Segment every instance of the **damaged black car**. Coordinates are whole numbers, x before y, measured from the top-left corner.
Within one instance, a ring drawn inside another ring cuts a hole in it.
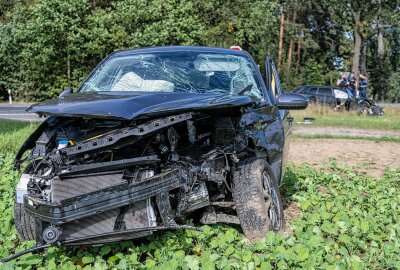
[[[241,50],[201,47],[160,47],[120,51],[111,54],[97,66],[75,93],[70,90],[64,91],[59,98],[31,106],[27,111],[46,116],[45,120],[23,145],[16,156],[15,167],[24,169],[16,189],[15,212],[15,223],[21,241],[34,240],[42,247],[54,245],[90,245],[139,238],[165,230],[199,228],[185,225],[187,220],[192,220],[194,224],[206,224],[225,223],[240,224],[246,237],[250,239],[262,238],[268,230],[280,231],[285,224],[279,185],[285,160],[292,121],[288,109],[305,109],[309,101],[304,96],[293,93],[282,93],[278,75],[271,57],[265,58],[266,74],[264,79],[257,65],[247,52]]]

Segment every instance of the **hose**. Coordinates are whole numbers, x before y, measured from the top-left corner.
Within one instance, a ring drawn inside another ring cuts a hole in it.
[[[135,229],[115,232],[106,233],[104,234],[78,238],[67,240],[60,242],[52,243],[41,245],[31,248],[24,250],[5,259],[0,260],[3,264],[4,263],[8,262],[28,253],[33,253],[38,252],[50,247],[55,246],[69,245],[83,241],[99,238],[99,237],[103,238],[108,236],[112,236],[142,232],[149,231],[175,230],[179,229],[199,231],[202,232],[202,228],[198,228],[193,226],[183,225],[172,225],[170,226],[159,226],[139,228]]]

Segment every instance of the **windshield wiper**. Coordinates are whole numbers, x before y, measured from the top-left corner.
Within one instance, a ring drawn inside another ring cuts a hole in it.
[[[253,84],[250,84],[248,85],[240,91],[236,94],[240,96],[241,96],[245,93],[249,91],[251,91]]]

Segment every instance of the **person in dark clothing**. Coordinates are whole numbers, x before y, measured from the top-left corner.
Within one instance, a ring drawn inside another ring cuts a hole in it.
[[[347,92],[351,91],[349,89],[349,84],[350,86],[349,80],[347,77],[345,72],[343,72],[342,71],[341,76],[337,81],[336,83],[337,87],[338,87],[347,94],[350,94]],[[350,108],[349,98],[344,105],[345,105],[346,110],[349,110]],[[341,105],[339,101],[337,99],[337,104],[335,109],[338,109]]]
[[[366,98],[367,96],[367,89],[368,81],[365,74],[361,73],[359,76],[359,94],[360,98]]]
[[[354,72],[353,72],[349,75],[351,76],[347,79],[349,84],[348,87],[348,88],[352,94],[354,98],[355,96],[356,98],[356,94],[357,80]]]
[[[337,86],[343,90],[349,86],[349,82],[345,72],[342,72],[341,74],[341,78],[338,79],[336,83]],[[345,92],[347,92],[346,90]]]

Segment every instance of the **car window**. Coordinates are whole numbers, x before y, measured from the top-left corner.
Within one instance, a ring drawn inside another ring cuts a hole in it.
[[[299,88],[299,89],[294,92],[296,92],[304,94],[307,94],[309,90],[309,88],[305,87],[301,87],[303,88]]]
[[[299,87],[295,89],[294,92],[301,93],[305,93],[305,89],[307,89],[303,87]]]
[[[327,96],[332,95],[332,93],[331,88],[323,87],[324,88],[319,88],[318,94]]]
[[[245,56],[224,53],[181,51],[175,51],[173,52],[163,52],[141,53],[129,55],[118,56],[113,56],[106,60],[96,68],[89,78],[84,82],[79,91],[84,92],[123,91],[158,92],[214,93],[217,94],[236,95],[240,94],[252,96],[262,100],[262,93],[255,68]],[[248,86],[249,90],[242,93],[240,92]]]
[[[272,93],[275,98],[276,99],[277,99],[280,93],[279,92],[279,87],[280,87],[276,78],[274,77],[276,76],[274,72],[272,78],[271,83],[271,87]]]
[[[278,102],[278,98],[282,92],[281,87],[281,85],[278,73],[274,64],[273,61],[269,62],[266,63],[270,65],[270,69],[271,75],[270,73],[271,78],[270,79],[269,94],[270,100],[274,103]]]
[[[309,94],[317,94],[318,88],[316,87],[311,87],[313,88],[309,88],[307,92]]]

